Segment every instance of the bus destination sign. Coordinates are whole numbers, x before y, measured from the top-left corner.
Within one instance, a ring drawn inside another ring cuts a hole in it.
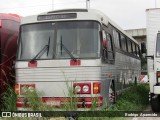
[[[38,21],[44,20],[48,20],[61,19],[68,19],[77,18],[77,14],[75,13],[69,13],[67,14],[57,14],[43,15],[39,15],[37,18]]]

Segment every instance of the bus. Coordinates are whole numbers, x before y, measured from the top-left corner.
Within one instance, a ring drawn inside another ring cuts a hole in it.
[[[98,10],[90,9],[67,9],[63,10],[55,10],[40,14],[22,18],[20,28],[19,40],[16,64],[16,78],[17,82],[15,91],[18,96],[17,101],[17,107],[20,111],[25,106],[24,102],[27,98],[24,97],[27,91],[32,91],[34,90],[42,92],[44,94],[39,96],[40,98],[46,105],[58,108],[63,108],[66,101],[71,103],[75,97],[77,101],[76,109],[90,109],[95,105],[97,109],[101,109],[115,103],[117,97],[121,92],[123,90],[139,80],[140,72],[140,51],[139,46],[136,40],[129,36],[117,25],[104,14]]]
[[[20,16],[19,16],[15,14],[8,14],[0,13],[0,99],[2,98],[3,93],[5,92],[8,87],[8,85],[14,87],[15,79],[15,71],[14,67],[16,55],[17,46],[17,42],[19,30],[20,20]],[[0,103],[2,106],[1,102],[2,101],[0,100]]]
[[[150,103],[152,110],[152,111],[156,112],[160,112],[160,21],[160,9],[158,8],[151,8],[146,10],[147,17],[146,15],[147,25],[147,54],[146,58],[148,58],[147,61],[147,69],[149,81],[150,91],[149,93]]]

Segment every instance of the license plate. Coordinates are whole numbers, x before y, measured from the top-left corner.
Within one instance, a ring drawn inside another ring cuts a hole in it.
[[[46,101],[46,105],[53,106],[60,106],[60,101],[56,101],[50,100],[52,101]]]

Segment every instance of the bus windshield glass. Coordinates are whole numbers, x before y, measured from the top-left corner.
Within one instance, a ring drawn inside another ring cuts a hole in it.
[[[20,31],[20,39],[18,55],[18,60],[31,60],[35,59],[39,60],[44,59],[70,59],[74,58],[77,59],[82,58],[80,59],[98,58],[100,55],[100,35],[99,37],[100,26],[98,22],[90,21],[71,21],[69,22],[56,22],[38,23],[34,24],[22,25]]]
[[[156,56],[159,57],[160,57],[160,33],[157,34],[157,38],[156,51]]]

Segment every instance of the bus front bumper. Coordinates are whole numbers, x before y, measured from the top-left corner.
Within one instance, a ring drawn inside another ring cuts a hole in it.
[[[66,97],[47,97],[37,98],[39,99],[35,98],[31,98],[27,99],[29,98],[19,97],[18,96],[17,101],[16,105],[18,110],[23,110],[28,109],[26,110],[32,109],[30,110],[37,108],[38,111],[41,108],[43,109],[44,108],[62,108],[63,110],[68,109],[74,110],[80,108],[94,108],[101,107],[103,104],[103,97],[101,96],[98,97],[79,97],[75,98],[77,97],[72,98]],[[39,108],[36,107],[40,107],[40,108]]]

